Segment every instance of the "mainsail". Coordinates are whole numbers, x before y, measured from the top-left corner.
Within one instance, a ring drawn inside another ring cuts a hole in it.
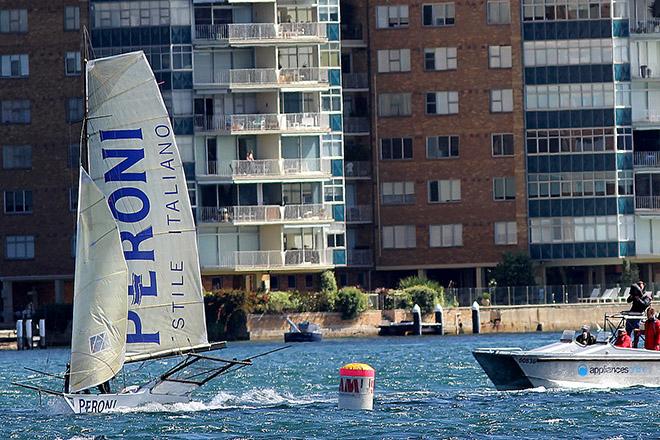
[[[80,169],[74,293],[73,328],[72,337],[69,392],[77,392],[104,382],[115,376],[124,364],[128,303],[126,292],[128,273],[122,250],[118,227],[108,207],[106,199],[85,171]]]
[[[135,52],[87,62],[86,68],[88,108],[88,154],[90,175],[107,198],[110,209],[119,226],[125,259],[129,270],[128,297],[127,361],[152,357],[164,353],[182,352],[194,347],[208,346],[203,304],[203,295],[194,222],[181,160],[166,109],[153,74],[143,52]]]

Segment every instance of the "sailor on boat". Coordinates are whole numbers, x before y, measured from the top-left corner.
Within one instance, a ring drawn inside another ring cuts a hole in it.
[[[656,318],[655,314],[655,310],[652,306],[647,309],[647,318],[645,322],[644,337],[644,348],[648,350],[660,351],[660,321]]]
[[[617,331],[617,337],[614,344],[616,347],[625,348],[632,348],[632,340],[625,330],[625,328],[619,328]]]
[[[576,342],[584,346],[592,345],[596,343],[596,337],[591,334],[590,331],[590,326],[588,325],[583,325],[582,328],[582,333],[576,338]]]
[[[645,284],[641,279],[638,282],[631,285],[630,293],[627,299],[627,303],[632,303],[629,313],[642,315],[651,303],[651,297],[645,294],[644,287],[645,289]],[[635,330],[639,330],[641,318],[639,319],[626,319],[626,330],[628,334],[632,336],[634,332],[635,340],[632,345],[637,348],[638,334]]]

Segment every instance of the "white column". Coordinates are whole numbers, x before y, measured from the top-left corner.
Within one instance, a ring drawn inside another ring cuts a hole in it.
[[[3,305],[2,314],[3,319],[5,324],[14,322],[13,309],[13,287],[11,281],[3,281],[1,295]]]
[[[426,269],[418,269],[418,272],[417,276],[421,279],[427,279],[427,273]]]
[[[475,287],[478,288],[483,288],[484,286],[483,280],[484,274],[484,268],[480,267],[475,267]]]

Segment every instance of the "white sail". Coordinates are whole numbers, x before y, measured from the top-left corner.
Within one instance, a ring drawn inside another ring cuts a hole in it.
[[[110,211],[105,197],[86,172],[81,168],[80,172],[74,291],[74,301],[69,392],[77,392],[104,382],[115,376],[124,364],[128,303],[126,292],[128,280],[128,272],[122,251],[120,237],[117,225]]]
[[[143,52],[136,52],[87,62],[88,140],[90,175],[108,199],[111,210],[119,225],[125,257],[129,271],[128,303],[127,360],[208,345],[203,304],[203,295],[194,222],[181,160],[166,109],[153,74]]]

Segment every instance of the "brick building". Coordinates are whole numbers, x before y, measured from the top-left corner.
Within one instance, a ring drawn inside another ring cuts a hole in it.
[[[0,279],[2,286],[0,309],[0,326],[11,324],[14,312],[52,302],[71,302],[74,259],[73,255],[80,123],[83,116],[83,80],[81,74],[81,30],[87,18],[87,2],[76,0],[56,0],[45,2],[2,0],[0,5],[0,182],[3,208],[0,212],[0,240],[2,244],[0,255]]]

